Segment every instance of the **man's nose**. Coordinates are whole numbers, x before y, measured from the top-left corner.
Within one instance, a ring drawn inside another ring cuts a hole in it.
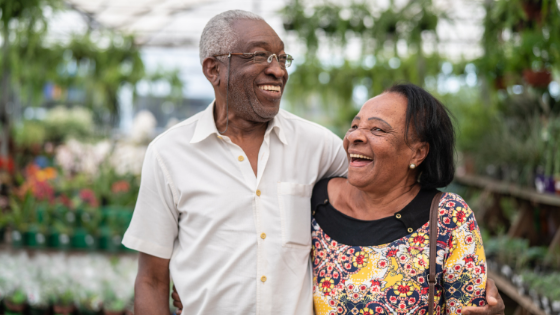
[[[265,73],[273,76],[276,78],[280,78],[284,76],[284,75],[287,70],[283,67],[280,64],[276,55],[270,55],[272,56],[268,57],[272,59],[270,63],[268,63]]]

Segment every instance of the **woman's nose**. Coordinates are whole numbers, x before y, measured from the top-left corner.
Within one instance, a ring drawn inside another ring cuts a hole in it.
[[[366,137],[361,129],[357,128],[357,129],[349,131],[346,136],[348,140],[351,144],[359,143],[363,143],[367,142],[367,137]]]

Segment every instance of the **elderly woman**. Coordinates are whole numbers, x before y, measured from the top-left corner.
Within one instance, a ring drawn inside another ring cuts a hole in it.
[[[494,284],[490,282],[488,298],[493,306],[486,306],[486,265],[483,246],[477,223],[472,211],[461,197],[452,193],[443,193],[438,201],[433,198],[440,192],[435,188],[446,187],[454,178],[454,133],[452,123],[444,106],[426,91],[414,85],[405,84],[394,86],[380,95],[366,102],[354,120],[344,139],[344,145],[349,161],[348,178],[332,178],[319,181],[314,188],[312,198],[312,246],[314,310],[317,315],[328,314],[428,314],[428,278],[430,255],[430,210],[433,199],[437,208],[437,246],[436,253],[434,314],[503,314],[504,306]],[[173,293],[174,305],[182,312],[182,305],[177,294]]]
[[[312,223],[314,287],[314,306],[316,314],[426,314],[428,310],[428,296],[429,232],[430,206],[438,188],[447,186],[452,181],[454,173],[454,135],[452,123],[443,105],[427,92],[415,85],[395,85],[382,94],[366,102],[354,120],[344,139],[344,147],[349,158],[348,178],[325,179],[316,184],[312,198],[313,216]],[[460,314],[464,306],[485,306],[486,264],[482,242],[477,223],[472,211],[461,197],[452,193],[444,193],[439,201],[439,216],[437,226],[437,250],[434,314]]]

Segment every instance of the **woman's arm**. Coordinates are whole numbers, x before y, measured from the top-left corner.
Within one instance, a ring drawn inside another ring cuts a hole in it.
[[[459,196],[451,194],[451,201],[446,202],[447,213],[443,218],[443,226],[447,229],[450,234],[447,244],[448,248],[448,252],[445,258],[443,269],[443,282],[445,303],[448,314],[456,314],[465,307],[470,306],[486,306],[486,293],[487,271],[486,260],[482,240],[477,222],[472,211],[464,201]]]

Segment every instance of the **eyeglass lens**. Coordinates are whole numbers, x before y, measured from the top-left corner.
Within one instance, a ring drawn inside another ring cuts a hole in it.
[[[254,62],[257,63],[265,63],[263,62],[271,63],[273,59],[274,56],[280,64],[281,65],[285,67],[289,67],[291,65],[293,58],[289,55],[286,54],[280,55],[273,54],[272,52],[260,51],[258,51],[254,53]]]

